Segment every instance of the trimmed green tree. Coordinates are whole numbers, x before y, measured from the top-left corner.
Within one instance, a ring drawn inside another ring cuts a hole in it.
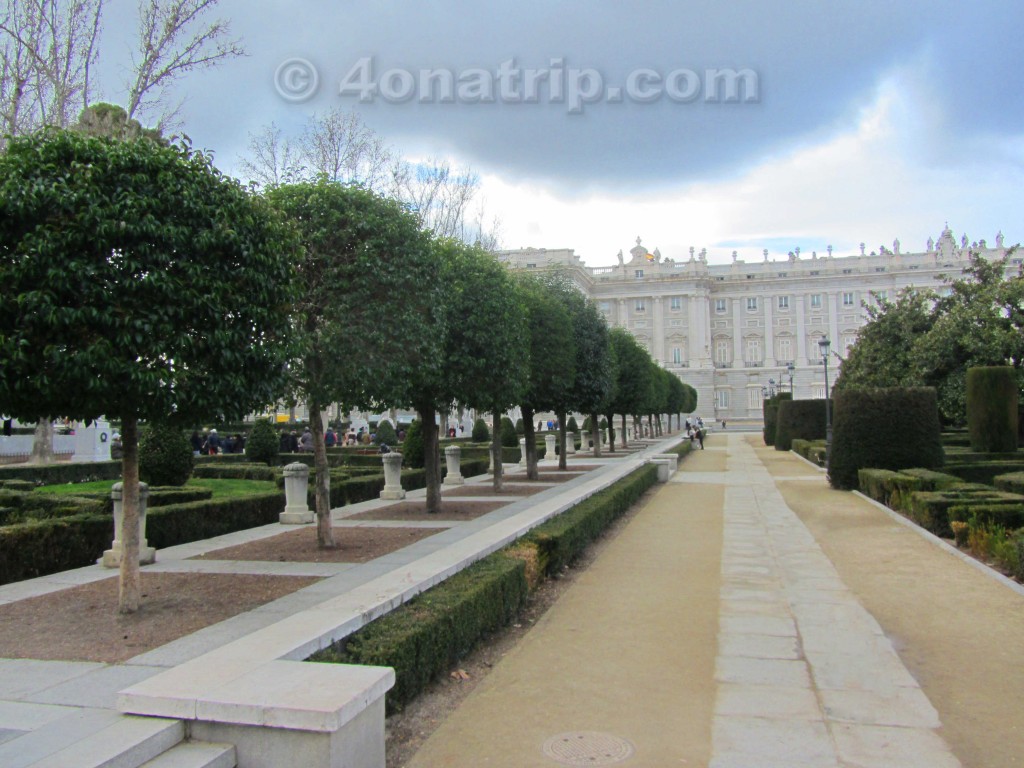
[[[795,400],[784,399],[778,402],[774,439],[775,450],[791,451],[793,439],[818,440],[826,439],[826,416],[825,409],[826,403],[825,399]]]
[[[280,437],[269,419],[261,418],[256,420],[245,445],[246,456],[253,461],[267,464],[269,466],[277,465],[280,447]]]
[[[833,432],[828,471],[831,486],[840,489],[855,489],[858,483],[858,471],[863,468],[877,468],[897,471],[908,468],[934,469],[943,466],[944,454],[940,438],[940,428],[936,394],[934,388],[889,388],[859,389],[849,388],[836,393],[833,402]]]
[[[157,422],[145,426],[140,430],[139,445],[139,480],[155,486],[184,486],[191,476],[194,463],[193,451],[190,442],[180,427]]]
[[[483,419],[478,418],[474,422],[471,434],[471,440],[475,443],[482,443],[490,441],[490,431],[486,423]]]
[[[609,440],[610,451],[614,452],[614,440],[613,433],[614,414],[620,414],[622,426],[621,445],[623,449],[627,448],[627,417],[642,413],[645,404],[651,400],[652,376],[652,363],[649,353],[629,332],[622,328],[613,328],[610,332],[610,341],[616,363],[616,379],[612,397],[605,405],[608,424],[610,429]]]
[[[267,191],[267,199],[299,229],[304,254],[299,266],[300,295],[295,305],[295,335],[301,351],[291,368],[294,387],[307,403],[314,442],[318,544],[320,548],[335,548],[330,516],[329,472],[324,441],[323,412],[331,403],[344,402],[347,406],[377,411],[407,404],[412,396],[411,381],[423,371],[435,369],[439,363],[436,323],[441,285],[428,237],[419,230],[418,220],[398,203],[356,186],[345,186],[322,179],[315,182],[281,186]]]
[[[774,446],[778,411],[781,402],[788,400],[792,400],[792,394],[787,392],[781,392],[765,400],[763,404],[763,415],[764,419],[763,438],[766,446]]]
[[[1019,388],[1016,371],[1010,366],[969,367],[966,376],[966,399],[968,428],[972,450],[980,452],[1013,452],[1017,451]]]
[[[286,364],[292,354],[289,341],[296,242],[292,230],[246,188],[217,172],[208,156],[181,146],[163,146],[147,140],[117,141],[58,131],[12,140],[0,160],[0,282],[10,299],[0,303],[0,399],[6,411],[26,421],[63,416],[84,420],[106,415],[120,420],[123,450],[124,520],[118,606],[123,614],[137,610],[140,603],[138,520],[138,420],[173,423],[238,419],[275,401],[283,392]]]

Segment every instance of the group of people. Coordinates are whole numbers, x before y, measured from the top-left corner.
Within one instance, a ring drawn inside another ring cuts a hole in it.
[[[688,417],[685,422],[685,428],[687,436],[690,440],[692,446],[699,443],[700,449],[704,450],[704,440],[705,434],[704,424],[702,418],[698,416],[694,420]]]
[[[241,434],[237,433],[226,438],[221,438],[216,429],[211,429],[204,435],[200,435],[199,430],[194,430],[190,437],[190,442],[194,455],[240,454],[244,453],[245,439]]]

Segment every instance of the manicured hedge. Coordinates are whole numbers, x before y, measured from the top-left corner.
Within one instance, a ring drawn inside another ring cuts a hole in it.
[[[857,472],[863,468],[883,468],[897,471],[909,467],[937,468],[942,466],[944,458],[940,437],[939,420],[935,390],[931,388],[880,388],[876,389],[842,389],[834,398],[833,433],[828,472],[831,486],[841,489],[857,488]]]
[[[86,514],[57,519],[35,521],[0,527],[0,584],[5,584],[93,564],[111,544],[113,539],[113,517]]]
[[[792,393],[779,393],[763,402],[763,408],[764,425],[763,436],[766,445],[770,446],[775,444],[778,408],[783,400],[792,400]]]
[[[1001,461],[956,463],[948,462],[944,467],[944,471],[958,477],[967,482],[978,483],[993,485],[997,476],[1024,471],[1024,455],[1017,461]]]
[[[234,498],[210,500],[164,506],[147,511],[146,534],[150,545],[160,549],[278,522],[280,515],[284,508],[284,497],[277,491]]]
[[[987,504],[955,505],[949,508],[948,515],[950,521],[969,521],[973,519],[978,522],[999,525],[1008,530],[1024,528],[1024,500],[1018,503],[1010,502],[995,504]]]
[[[281,469],[270,467],[265,464],[236,462],[220,466],[209,464],[194,467],[193,474],[194,478],[209,479],[224,479],[245,480],[274,481],[281,476]]]
[[[1018,471],[1000,475],[993,478],[993,485],[998,489],[1004,491],[1024,494],[1024,471]]]
[[[384,666],[394,667],[396,674],[396,684],[386,695],[386,707],[389,713],[399,711],[434,679],[470,651],[481,638],[507,625],[525,603],[528,591],[523,560],[499,552],[473,565],[365,627],[339,643],[314,655],[309,661]]]
[[[825,440],[818,440],[812,441],[794,437],[791,441],[791,450],[811,462],[819,466],[824,466],[825,462],[826,448],[826,444]]]
[[[1018,446],[1018,401],[1020,384],[1016,370],[1012,366],[969,367],[966,377],[966,401],[968,428],[971,446],[975,451],[984,452],[1015,451]]]
[[[104,511],[104,505],[101,500],[82,496],[73,496],[61,494],[45,494],[33,492],[16,491],[5,488],[0,490],[0,525],[12,525],[34,521],[88,515],[101,515]]]
[[[952,507],[963,507],[972,508],[980,505],[1001,506],[1024,504],[1024,497],[997,491],[987,486],[968,484],[964,484],[944,491],[920,491],[910,494],[908,515],[919,525],[939,536],[952,538],[949,513]]]
[[[40,485],[49,485],[84,482],[95,480],[108,480],[119,479],[121,475],[121,461],[106,461],[104,462],[61,462],[45,465],[29,465],[0,467],[0,480],[24,480]]]
[[[826,439],[826,426],[825,399],[815,400],[782,400],[778,407],[774,438],[775,450],[786,451],[792,450],[792,440],[797,439],[812,441]]]

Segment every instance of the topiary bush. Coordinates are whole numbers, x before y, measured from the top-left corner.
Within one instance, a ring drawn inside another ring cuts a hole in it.
[[[519,448],[519,436],[515,426],[509,417],[502,417],[501,422],[501,446],[508,448]]]
[[[943,465],[944,455],[940,437],[940,427],[936,393],[933,388],[867,388],[863,389],[844,389],[834,394],[833,435],[828,470],[830,484],[837,489],[853,489],[857,487],[857,472],[863,468],[882,468],[896,471],[913,467],[932,469]]]
[[[1019,388],[1015,369],[1009,366],[969,367],[966,379],[966,400],[968,429],[972,450],[982,452],[1008,452],[1017,450]]]
[[[395,446],[398,442],[397,435],[392,424],[388,420],[383,420],[377,425],[374,442],[378,445],[385,444],[391,447]]]
[[[255,422],[245,446],[245,454],[249,461],[267,464],[269,466],[277,465],[279,454],[280,439],[277,432],[269,420],[264,418]]]
[[[764,423],[763,436],[766,445],[770,446],[774,445],[777,419],[777,414],[780,403],[784,400],[791,400],[793,396],[789,393],[779,393],[763,402],[763,408]]]
[[[517,434],[521,436],[525,434],[525,429],[524,424],[522,418],[519,418],[515,424],[515,429]]]
[[[183,486],[191,476],[193,468],[193,451],[187,436],[179,428],[153,423],[143,428],[139,437],[138,458],[140,480],[151,485],[164,486]]]
[[[425,464],[425,448],[422,433],[422,422],[418,418],[410,424],[401,447],[403,458],[403,467],[415,469],[422,469]]]
[[[579,428],[575,419],[573,416],[569,416],[567,423],[567,431],[570,433],[575,433],[579,432]]]
[[[826,438],[826,426],[825,399],[797,400],[783,399],[779,403],[776,415],[774,443],[775,450],[791,451],[793,439],[802,439],[812,441]]]
[[[471,434],[471,441],[477,443],[485,443],[490,441],[490,432],[485,421],[478,418],[474,423]]]

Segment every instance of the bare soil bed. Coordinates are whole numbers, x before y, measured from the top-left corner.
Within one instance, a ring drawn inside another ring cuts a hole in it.
[[[496,494],[491,483],[469,485],[443,490],[443,498],[472,496],[477,497],[493,496],[497,495],[504,496],[529,496],[541,492],[546,489],[537,485],[505,483],[501,491]]]
[[[427,513],[425,501],[407,501],[345,517],[346,520],[405,521],[462,521],[471,520],[507,505],[506,502],[467,502],[443,500],[440,513]]]
[[[318,581],[316,577],[291,577],[224,574],[143,573],[141,577],[143,599],[139,612],[124,616],[117,614],[118,582],[115,574],[103,580],[0,606],[0,657],[104,662],[109,663],[121,662],[203,628],[260,606]]]
[[[308,526],[271,537],[209,552],[190,559],[333,563],[364,563],[402,548],[439,532],[437,528],[338,527],[333,528],[335,542],[338,546],[334,549],[319,549],[317,542],[316,526]]]

